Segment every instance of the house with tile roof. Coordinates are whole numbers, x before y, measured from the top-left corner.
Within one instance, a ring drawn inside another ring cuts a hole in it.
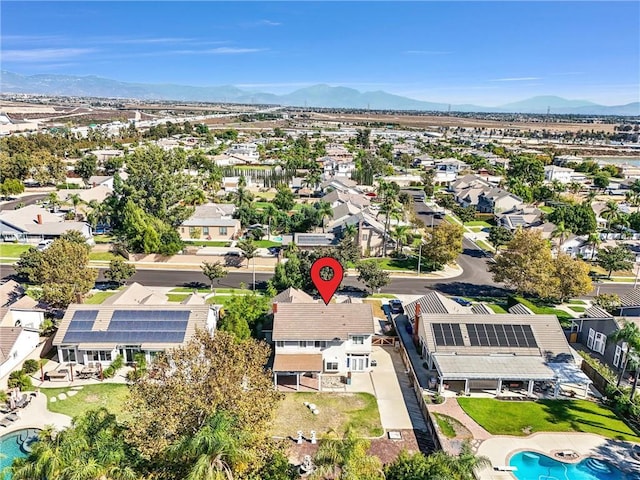
[[[241,225],[240,221],[232,216],[235,211],[235,205],[231,204],[218,204],[210,203],[196,206],[191,217],[184,221],[178,229],[181,239],[186,241],[195,240],[230,241],[239,237],[241,230]]]
[[[272,369],[275,385],[299,390],[302,385],[320,390],[322,375],[343,375],[349,372],[365,372],[371,369],[370,358],[372,350],[372,337],[375,333],[373,311],[370,304],[344,303],[340,304],[308,303],[273,303],[273,327],[272,340],[275,346],[275,355]]]
[[[141,285],[135,283],[107,299],[100,305],[80,304],[71,304],[60,322],[57,332],[53,340],[53,346],[57,349],[59,362],[74,362],[85,365],[89,362],[98,362],[105,366],[109,365],[118,355],[123,355],[125,362],[133,362],[136,354],[143,353],[147,361],[151,361],[157,353],[182,346],[194,336],[198,329],[214,334],[218,318],[218,311],[210,305],[205,304],[197,294],[192,295],[179,304],[168,304],[165,298]]]

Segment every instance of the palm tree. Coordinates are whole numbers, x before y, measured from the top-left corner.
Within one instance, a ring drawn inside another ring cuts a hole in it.
[[[391,230],[390,235],[397,243],[397,250],[399,256],[402,251],[403,245],[409,243],[411,240],[412,236],[409,225],[396,225],[392,231]]]
[[[568,190],[574,194],[575,194],[579,193],[582,189],[582,184],[578,182],[570,182],[568,185]]]
[[[640,354],[640,329],[635,323],[624,319],[622,328],[612,333],[608,337],[608,341],[616,343],[622,341],[624,350],[624,357],[623,364],[617,383],[618,388],[620,384],[627,366],[628,361],[631,356],[636,356]],[[640,373],[640,363],[636,361],[637,365],[630,397],[631,400],[633,400],[635,392],[637,386],[638,376]]]
[[[189,472],[184,480],[233,480],[234,472],[250,461],[252,457],[250,450],[245,447],[249,444],[248,434],[237,426],[234,418],[223,411],[217,411],[195,434],[182,436],[169,450],[171,456],[189,467]]]
[[[303,183],[309,188],[312,187],[314,192],[317,191],[318,187],[322,180],[322,176],[319,170],[315,169],[311,169],[308,173]],[[309,197],[312,195],[310,193]]]
[[[594,233],[590,233],[587,240],[587,244],[591,247],[591,255],[590,260],[593,261],[595,254],[596,251],[601,242],[600,235],[596,232],[592,232]]]
[[[379,212],[385,214],[385,222],[384,226],[385,232],[389,232],[389,227],[391,215],[394,211],[398,209],[397,193],[396,189],[397,185],[380,180],[378,190],[378,196],[382,198],[382,205]],[[386,250],[387,246],[386,235],[383,241],[383,250],[382,255],[386,258]]]
[[[74,219],[78,220],[77,219],[77,207],[84,202],[81,197],[77,194],[71,194],[67,199],[67,201],[71,203],[73,207],[74,211]]]
[[[323,234],[325,231],[325,218],[333,216],[333,209],[328,202],[320,201],[315,204],[315,208],[322,224]]]
[[[347,224],[343,226],[342,233],[342,237],[345,238],[353,238],[357,235],[358,231],[358,227],[354,224]]]
[[[455,478],[472,480],[476,478],[473,472],[477,469],[491,466],[491,460],[485,456],[477,456],[473,454],[471,447],[468,441],[465,441],[462,446],[461,452],[455,462],[453,470],[459,475]]]
[[[560,252],[561,246],[565,241],[572,233],[570,229],[566,228],[564,222],[560,220],[551,234],[551,238],[558,238],[558,252]]]
[[[251,203],[253,196],[244,186],[241,186],[239,181],[238,187],[235,193],[234,198],[235,196],[234,203],[238,208]],[[241,177],[242,180],[245,177]]]
[[[606,202],[605,207],[601,213],[600,216],[606,220],[607,220],[607,229],[609,229],[612,223],[618,220],[620,212],[618,203],[612,200]]]
[[[47,198],[49,204],[54,212],[58,209],[56,208],[59,207],[61,203],[59,198],[57,192],[53,191],[55,192],[50,192]]]
[[[266,220],[268,228],[267,235],[268,240],[271,240],[271,222],[276,218],[278,211],[276,207],[270,203],[264,207],[262,211],[263,217],[263,221]]]
[[[381,463],[377,457],[366,455],[371,443],[366,439],[357,437],[353,429],[349,427],[342,438],[337,438],[334,431],[330,437],[321,440],[319,448],[314,458],[314,463],[317,468],[310,478],[315,479],[334,478],[348,480],[355,480],[363,478],[370,480],[382,480],[384,476]],[[335,474],[339,469],[340,475]]]

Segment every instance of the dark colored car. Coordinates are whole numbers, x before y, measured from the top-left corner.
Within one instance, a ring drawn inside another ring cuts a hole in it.
[[[472,304],[471,302],[465,299],[458,297],[453,297],[452,300],[453,300],[457,303],[463,306],[471,306]]]
[[[392,313],[395,314],[399,314],[404,313],[404,310],[402,304],[400,300],[395,299],[389,301],[389,305]]]

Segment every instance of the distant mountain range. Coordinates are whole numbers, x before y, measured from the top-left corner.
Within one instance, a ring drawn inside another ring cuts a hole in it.
[[[583,100],[569,100],[554,96],[540,96],[496,107],[489,107],[465,104],[461,105],[421,101],[381,91],[362,92],[350,88],[320,84],[300,89],[284,95],[243,90],[232,85],[201,87],[171,84],[152,84],[123,82],[94,76],[53,75],[45,74],[26,76],[6,71],[0,71],[0,92],[69,96],[80,96],[158,100],[243,103],[250,104],[271,104],[333,108],[356,108],[380,110],[454,111],[463,112],[532,113],[546,113],[548,109],[555,114],[640,115],[640,101],[624,105],[606,106]]]

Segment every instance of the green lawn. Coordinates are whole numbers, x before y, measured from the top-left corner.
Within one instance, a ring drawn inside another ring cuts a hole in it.
[[[215,241],[199,240],[194,241],[185,241],[185,246],[187,247],[191,246],[212,247],[229,247],[232,243],[228,241]]]
[[[554,210],[554,208],[549,206],[542,206],[538,207],[540,210],[548,214],[552,213]]]
[[[536,402],[522,401],[502,401],[493,399],[471,398],[458,398],[458,402],[465,412],[490,433],[494,435],[508,435],[523,436],[526,428],[530,433],[541,432],[581,432],[594,433],[608,438],[639,442],[640,438],[620,419],[610,410],[595,403],[584,400],[541,400]]]
[[[209,293],[211,292],[210,288],[206,287],[207,288],[197,288],[181,287],[177,287],[170,290],[170,293],[194,293],[192,292],[196,291],[199,293]]]
[[[187,294],[176,294],[168,293],[170,294],[166,294],[166,296],[169,302],[181,302],[186,299],[189,295]]]
[[[288,393],[279,405],[276,418],[272,425],[272,434],[276,436],[287,437],[295,434],[298,429],[308,432],[315,429],[319,438],[332,431],[341,436],[350,425],[355,430],[356,434],[367,437],[377,437],[385,433],[381,425],[379,413],[375,396],[367,393]],[[315,415],[304,405],[305,401],[316,404],[319,414]]]
[[[395,295],[382,293],[376,293],[368,296],[367,298],[380,298],[393,299],[397,298]]]
[[[545,314],[556,315],[561,324],[561,325],[565,326],[569,324],[569,320],[574,317],[572,315],[565,311],[554,308],[550,306],[537,305],[528,300],[521,297],[513,297],[520,303],[521,303],[530,309],[536,314]]]
[[[411,257],[402,259],[396,258],[389,258],[377,259],[375,260],[383,270],[410,271],[417,271],[417,267],[418,261],[417,257]],[[422,270],[426,272],[426,269]]]
[[[118,258],[122,259],[124,258],[119,255],[115,255],[114,253],[110,252],[91,252],[89,255],[89,260],[92,261],[103,261],[110,262],[110,261]]]
[[[54,403],[48,402],[48,409],[53,412],[60,413],[73,417],[82,414],[91,409],[105,407],[111,412],[115,414],[122,420],[124,416],[123,411],[124,403],[128,395],[129,387],[123,384],[102,383],[104,384],[86,385],[75,396],[62,400],[58,400]],[[46,395],[49,399],[61,393],[68,393],[71,388],[66,387],[62,388],[41,388],[40,391]]]
[[[495,313],[500,314],[504,314],[509,312],[501,305],[499,304],[491,303],[493,304],[488,304],[488,305],[494,312]]]
[[[569,309],[573,311],[581,313],[586,311],[586,307],[580,306],[569,306]]]
[[[280,247],[283,244],[276,242],[268,240],[259,240],[254,242],[255,245],[260,248]]]
[[[582,300],[575,299],[573,300],[568,300],[567,304],[578,305],[585,305],[585,302]]]
[[[28,245],[9,243],[0,243],[0,257],[15,258],[19,258],[21,254],[28,250],[32,246]]]
[[[114,239],[115,238],[110,235],[102,234],[98,234],[93,237],[96,244],[103,244],[112,243]]]
[[[492,225],[485,221],[481,221],[475,220],[476,221],[472,221],[464,223],[465,226],[470,227],[475,227],[490,228]]]
[[[215,297],[209,297],[206,301],[207,304],[220,304],[224,306],[235,296],[231,295],[217,295],[216,293]]]
[[[113,292],[101,291],[99,292],[93,293],[92,295],[86,298],[85,297],[84,303],[87,304],[99,304],[103,303],[106,299],[118,292]]]
[[[492,246],[488,243],[482,240],[476,240],[475,243],[485,251],[494,252],[494,247]]]
[[[444,435],[448,438],[454,438],[456,435],[455,429],[449,421],[449,419],[454,420],[453,418],[443,414],[434,413],[433,414],[442,433]]]

